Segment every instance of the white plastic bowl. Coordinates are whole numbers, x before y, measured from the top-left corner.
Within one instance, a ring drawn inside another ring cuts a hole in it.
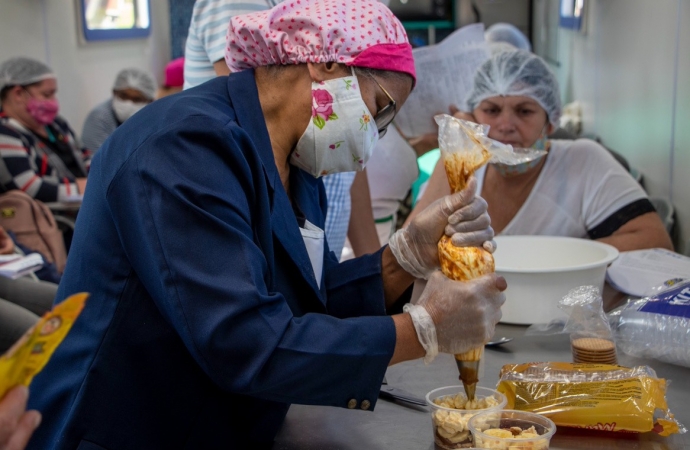
[[[516,324],[545,323],[557,318],[565,318],[565,313],[558,308],[558,302],[570,289],[584,285],[593,285],[602,290],[604,283],[607,266],[618,257],[619,251],[610,245],[590,240],[565,237],[545,236],[496,236],[497,249],[494,253],[496,272],[504,277],[509,285],[506,291],[506,302],[502,309],[502,322]]]

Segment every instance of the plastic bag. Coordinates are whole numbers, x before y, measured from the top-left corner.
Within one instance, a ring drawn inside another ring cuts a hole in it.
[[[451,192],[456,193],[463,189],[474,172],[489,161],[511,164],[530,161],[546,152],[533,150],[514,152],[511,146],[503,144],[488,137],[489,127],[455,118],[446,114],[434,116],[439,128],[439,144]],[[492,253],[483,248],[467,247],[455,247],[452,243],[450,237],[444,235],[438,243],[439,259],[442,271],[448,278],[459,281],[474,279],[486,274],[494,272],[495,267]],[[469,398],[474,398],[474,389],[479,379],[479,367],[481,363],[484,350],[483,346],[455,356],[461,379]]]
[[[485,162],[515,165],[532,161],[546,154],[546,151],[529,148],[514,148],[510,145],[501,143],[488,137],[489,126],[467,121],[445,114],[441,114],[434,117],[439,127],[439,144],[443,157],[447,158],[454,153],[471,153],[477,161],[482,163],[474,167],[475,170]]]
[[[603,301],[599,289],[594,286],[581,286],[570,290],[566,296],[559,302],[559,307],[568,314],[568,318],[562,332],[590,337],[613,340],[613,334],[607,317],[603,310]]]
[[[559,307],[568,313],[568,318],[563,329],[564,333],[570,333],[570,338],[574,363],[618,364],[616,347],[608,320],[603,310],[603,302],[599,289],[593,286],[581,286],[570,290],[559,303]]]
[[[534,324],[527,329],[524,335],[548,335],[568,333],[585,335],[602,339],[613,340],[613,333],[608,319],[603,310],[603,301],[599,289],[594,286],[582,286],[570,290],[559,302],[559,308],[565,311],[568,315],[568,319],[556,319],[548,323]]]
[[[673,415],[668,409],[666,398],[666,380],[657,377],[655,371],[647,366],[628,368],[621,366],[553,362],[545,363],[510,364],[503,366],[497,390],[507,396],[506,408],[533,412],[546,416],[560,426],[619,432],[646,432],[653,431],[663,436],[686,432],[685,427],[674,419]]]
[[[651,358],[670,363],[690,367],[690,280],[673,279],[651,290],[657,294],[638,300],[631,300],[625,305],[612,312],[609,316],[614,329],[617,343],[620,350],[629,355],[644,358]]]

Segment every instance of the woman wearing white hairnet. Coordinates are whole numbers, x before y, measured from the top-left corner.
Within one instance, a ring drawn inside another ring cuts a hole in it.
[[[80,145],[74,133],[65,120],[57,116],[59,109],[56,76],[48,66],[33,59],[18,57],[6,61],[0,65],[0,99],[2,106],[0,117],[0,182],[3,190],[20,189],[37,199],[46,202],[61,201],[82,193],[87,173],[88,153]]]
[[[495,23],[486,29],[485,34],[485,40],[490,44],[503,43],[508,44],[515,48],[527,51],[531,51],[531,45],[527,37],[514,25],[507,23]]]
[[[94,153],[103,143],[120,125],[137,112],[154,100],[156,93],[157,85],[152,75],[142,69],[128,68],[120,71],[117,76],[112,89],[113,96],[97,106],[90,112],[85,121],[82,133],[83,145]]]
[[[670,238],[644,191],[617,161],[601,145],[585,138],[572,141],[548,140],[547,136],[556,128],[561,112],[560,94],[556,78],[543,60],[537,56],[521,50],[496,53],[480,67],[475,75],[473,88],[467,100],[470,113],[457,113],[457,117],[490,126],[489,137],[516,147],[546,149],[548,153],[538,160],[517,166],[490,164],[477,172],[478,192],[488,203],[488,209],[495,233],[506,235],[552,235],[595,239],[613,245],[621,251],[658,247],[672,249]],[[427,189],[411,217],[436,199],[450,191],[442,164],[437,164]]]

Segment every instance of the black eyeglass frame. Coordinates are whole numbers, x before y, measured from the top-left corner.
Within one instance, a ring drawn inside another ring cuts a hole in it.
[[[389,103],[376,113],[374,117],[374,121],[377,127],[379,135],[379,139],[383,137],[386,134],[388,127],[393,121],[397,113],[397,103],[384,87],[378,82],[374,76],[369,75],[389,99]]]

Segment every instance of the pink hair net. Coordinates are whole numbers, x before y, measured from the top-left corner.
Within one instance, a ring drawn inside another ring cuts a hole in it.
[[[352,66],[407,73],[416,79],[412,51],[402,24],[385,5],[375,0],[287,0],[269,10],[232,17],[228,31],[225,59],[231,71],[239,71],[260,66],[308,63],[337,62]]]

